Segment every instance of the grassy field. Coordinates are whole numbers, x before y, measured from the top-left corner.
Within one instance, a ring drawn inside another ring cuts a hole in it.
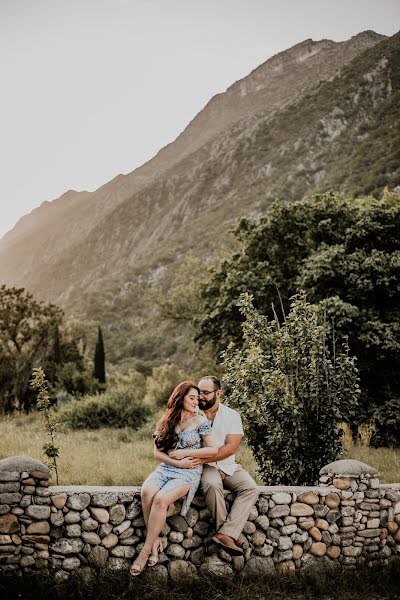
[[[60,484],[103,485],[140,485],[157,463],[152,456],[152,423],[135,432],[129,429],[107,429],[58,432],[56,443],[60,448],[59,470]],[[41,420],[37,414],[16,416],[0,418],[0,458],[16,455],[24,455],[43,460],[42,447],[46,440]],[[374,467],[379,471],[381,482],[400,482],[400,450],[384,448],[377,449],[363,446],[351,446],[347,453],[347,457],[362,461]],[[255,462],[248,447],[243,443],[237,456],[239,461],[253,476],[259,484],[263,483],[257,474]]]

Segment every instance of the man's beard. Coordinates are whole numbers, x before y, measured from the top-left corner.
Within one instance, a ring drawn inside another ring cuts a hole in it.
[[[217,399],[215,393],[213,398],[209,400],[205,399],[199,399],[199,407],[203,410],[207,410],[214,406],[215,403]]]

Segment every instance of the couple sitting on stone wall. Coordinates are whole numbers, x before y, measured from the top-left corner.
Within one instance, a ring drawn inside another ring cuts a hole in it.
[[[140,575],[146,565],[153,566],[158,562],[158,554],[162,549],[160,534],[165,524],[168,506],[176,500],[183,498],[181,514],[185,516],[198,487],[200,485],[215,526],[215,534],[212,539],[231,555],[239,555],[243,553],[238,539],[259,493],[253,478],[235,461],[235,453],[244,434],[240,415],[221,402],[222,389],[219,380],[212,376],[203,377],[197,386],[191,381],[182,382],[175,388],[168,401],[167,409],[158,423],[154,436],[154,455],[161,463],[148,477],[143,484],[141,493],[143,514],[147,530],[147,535],[143,546],[131,568],[132,576]],[[224,497],[224,488],[237,494],[228,515]]]

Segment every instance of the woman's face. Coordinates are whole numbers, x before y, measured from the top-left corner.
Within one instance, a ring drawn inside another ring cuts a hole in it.
[[[184,397],[183,402],[183,409],[188,412],[195,413],[198,407],[198,400],[199,396],[198,391],[194,388],[190,388],[188,392]]]

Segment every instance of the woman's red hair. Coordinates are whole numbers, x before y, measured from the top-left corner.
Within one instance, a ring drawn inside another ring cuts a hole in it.
[[[155,443],[157,447],[165,452],[173,448],[178,440],[176,429],[179,424],[183,407],[183,402],[184,398],[193,387],[199,393],[199,389],[196,384],[191,381],[185,381],[176,386],[168,400],[167,405],[167,409],[157,425],[157,431],[154,435]]]

